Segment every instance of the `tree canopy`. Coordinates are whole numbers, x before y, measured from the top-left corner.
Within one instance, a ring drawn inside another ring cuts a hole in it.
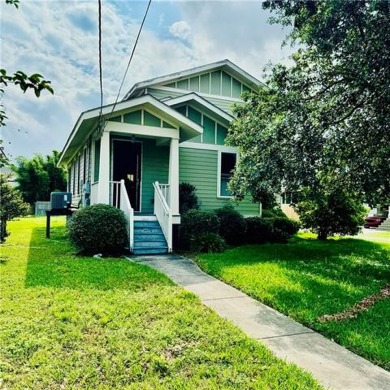
[[[53,151],[52,155],[48,155],[44,157],[42,155],[36,154],[33,158],[29,159],[24,157],[19,157],[17,160],[17,165],[12,167],[16,174],[16,180],[19,189],[25,202],[32,204],[39,200],[50,200],[50,193],[54,191],[64,191],[66,188],[66,176],[64,170],[56,165],[59,161],[60,153],[57,151]]]
[[[235,110],[237,118],[233,121],[228,138],[229,143],[240,148],[240,162],[230,184],[232,192],[239,198],[249,191],[255,200],[263,201],[271,198],[271,194],[285,191],[299,193],[308,188],[312,194],[331,193],[341,187],[355,198],[373,203],[388,200],[390,191],[390,6],[387,0],[342,1],[338,0],[294,1],[272,0],[262,4],[273,13],[272,22],[292,26],[292,31],[286,40],[299,47],[292,57],[292,65],[288,66],[280,64],[273,65],[265,75],[265,86],[255,93],[245,94],[243,105],[238,105]]]

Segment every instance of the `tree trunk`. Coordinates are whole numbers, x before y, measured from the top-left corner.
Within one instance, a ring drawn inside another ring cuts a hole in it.
[[[327,240],[328,235],[328,231],[325,229],[320,229],[318,233],[318,240]]]

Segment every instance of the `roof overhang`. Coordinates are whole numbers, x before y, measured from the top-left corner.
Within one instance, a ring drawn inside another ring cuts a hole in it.
[[[182,142],[195,137],[203,133],[202,127],[176,111],[168,105],[156,99],[150,95],[145,95],[140,97],[120,102],[121,103],[107,105],[101,108],[99,107],[83,112],[78,119],[62,151],[58,165],[67,164],[94,133],[98,127],[101,116],[103,122],[110,121],[110,118],[123,114],[132,109],[145,109],[157,116],[158,116],[180,129],[180,140]],[[140,135],[145,135],[145,126],[138,125]],[[130,127],[133,135],[137,135],[137,126]],[[161,137],[166,137],[165,131],[161,130]],[[152,137],[157,138],[156,132]]]
[[[125,100],[138,95],[139,91],[144,89],[144,88],[156,86],[176,81],[193,76],[199,75],[214,70],[223,70],[250,87],[256,90],[262,83],[257,79],[230,61],[226,59],[221,61],[185,70],[180,72],[176,72],[168,75],[151,79],[138,83],[136,83],[124,97],[123,100]]]
[[[216,117],[223,120],[227,126],[234,118],[234,117],[210,102],[205,99],[194,92],[178,97],[167,100],[164,100],[164,103],[172,107],[178,106],[184,103],[189,103],[199,108],[210,116],[215,118]]]

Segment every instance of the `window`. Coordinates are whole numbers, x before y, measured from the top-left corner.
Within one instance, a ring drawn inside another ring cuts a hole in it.
[[[220,155],[219,188],[218,196],[225,197],[230,197],[232,196],[228,189],[228,183],[231,177],[236,164],[237,157],[236,153],[221,152]]]
[[[100,149],[101,141],[100,139],[95,142],[94,165],[94,182],[98,182],[99,181],[99,177],[100,159]]]

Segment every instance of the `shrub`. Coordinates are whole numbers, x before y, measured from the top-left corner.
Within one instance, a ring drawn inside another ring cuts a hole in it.
[[[300,223],[287,218],[276,217],[272,218],[251,217],[245,219],[247,226],[246,242],[250,244],[260,244],[266,242],[286,242],[288,238],[297,233],[300,227]]]
[[[201,210],[197,210],[193,209],[184,214],[182,217],[180,232],[180,246],[184,249],[189,249],[191,246],[191,242],[196,240],[201,234],[206,233],[213,233],[218,234],[220,225],[219,219],[214,211]]]
[[[184,214],[188,211],[192,209],[199,209],[200,206],[198,198],[196,194],[196,187],[189,183],[182,182],[184,183],[180,183],[179,190],[179,210],[180,214]]]
[[[102,204],[96,204],[79,210],[75,212],[68,225],[68,231],[70,239],[78,249],[80,253],[87,255],[91,255],[99,253],[106,255],[116,255],[122,253],[128,241],[127,226],[124,214],[122,211],[111,206]]]
[[[259,217],[249,217],[245,219],[246,225],[246,243],[251,244],[260,244],[269,241],[271,235],[272,229],[272,224],[270,220],[271,219],[267,219]]]
[[[220,221],[220,226],[219,233],[221,237],[225,240],[228,245],[235,246],[243,244],[245,240],[246,226],[245,220],[243,216],[230,205],[225,206],[225,207],[215,210],[215,212],[218,217]]]
[[[286,218],[286,216],[280,207],[275,207],[271,209],[263,209],[262,212],[262,218],[275,218],[277,217]]]
[[[222,237],[217,234],[213,233],[202,233],[196,236],[196,239],[192,241],[191,246],[191,252],[218,253],[222,252],[226,249],[226,245],[225,241]]]

